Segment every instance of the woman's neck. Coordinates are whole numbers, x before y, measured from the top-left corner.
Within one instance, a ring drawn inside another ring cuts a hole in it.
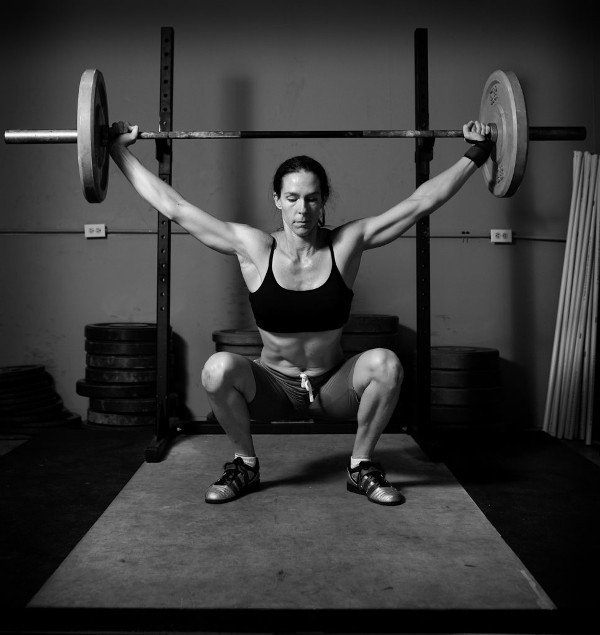
[[[278,235],[278,245],[291,260],[298,261],[311,257],[322,247],[323,243],[322,231],[321,233],[318,227],[305,236],[299,236],[290,229],[284,225],[282,232]]]

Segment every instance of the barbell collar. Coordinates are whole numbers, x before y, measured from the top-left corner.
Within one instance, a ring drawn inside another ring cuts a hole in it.
[[[154,132],[143,131],[138,133],[138,139],[149,140],[184,139],[196,140],[211,139],[263,139],[286,138],[464,138],[463,130],[354,130],[292,131],[218,131],[176,131]],[[4,134],[5,144],[34,144],[77,143],[77,130],[6,130]],[[536,141],[584,140],[586,136],[586,127],[528,127],[529,140]],[[495,130],[490,137],[495,141]]]

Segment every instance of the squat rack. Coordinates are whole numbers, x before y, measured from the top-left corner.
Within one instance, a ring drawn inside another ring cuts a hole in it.
[[[171,221],[157,211],[157,296],[156,313],[157,335],[157,409],[154,438],[145,450],[145,461],[158,462],[162,460],[174,436],[179,430],[175,416],[176,396],[172,393],[171,378],[168,371],[171,342],[170,311],[171,267]],[[430,278],[429,217],[417,222],[416,231],[417,317],[416,386],[416,421],[410,427],[411,434],[427,453],[435,454],[437,449],[431,430],[430,405],[430,342],[431,336],[430,313]],[[173,103],[174,31],[173,27],[161,27],[161,36],[159,122],[159,132],[172,132]],[[415,120],[416,130],[429,130],[428,63],[428,38],[427,29],[419,28],[414,32]],[[434,137],[425,136],[415,138],[416,187],[430,179],[430,162],[433,158]],[[159,178],[171,185],[173,151],[171,138],[155,138]]]

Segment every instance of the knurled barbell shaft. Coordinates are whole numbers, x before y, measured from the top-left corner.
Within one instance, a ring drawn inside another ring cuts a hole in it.
[[[258,139],[281,138],[459,138],[464,137],[463,130],[343,130],[303,131],[194,131],[138,132],[138,139],[232,139],[247,138]],[[5,143],[12,144],[77,143],[77,130],[6,130],[4,134]],[[529,140],[538,141],[582,140],[586,138],[586,127],[528,127]]]

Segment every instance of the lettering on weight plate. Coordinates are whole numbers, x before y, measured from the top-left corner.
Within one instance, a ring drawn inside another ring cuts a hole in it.
[[[498,85],[494,84],[490,90],[489,95],[489,100],[491,105],[494,106],[496,102],[498,99]]]
[[[497,184],[503,181],[505,177],[504,166],[502,163],[498,163],[497,165],[495,181]]]

